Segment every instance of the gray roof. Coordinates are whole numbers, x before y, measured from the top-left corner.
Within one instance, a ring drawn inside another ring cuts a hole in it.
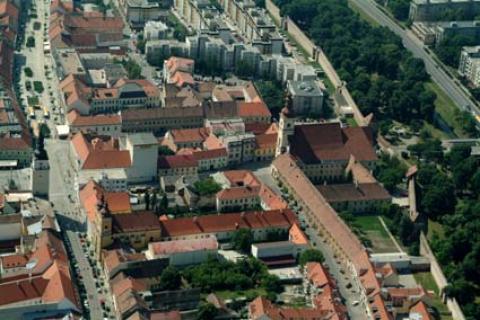
[[[295,81],[289,80],[288,82],[288,86],[290,90],[291,93],[295,95],[306,96],[320,96],[324,95],[318,83],[314,81]]]
[[[128,139],[132,145],[147,145],[158,144],[158,141],[152,133],[133,133],[128,135]]]

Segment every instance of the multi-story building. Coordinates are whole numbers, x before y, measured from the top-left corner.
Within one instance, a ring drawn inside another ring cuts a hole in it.
[[[86,85],[78,76],[70,75],[60,82],[60,86],[67,108],[67,112],[75,108],[80,114],[84,115],[100,113],[116,112],[120,110],[132,108],[156,107],[160,106],[160,91],[158,87],[150,81],[141,79],[134,80],[122,79],[118,80],[111,88],[93,88]]]
[[[193,155],[174,155],[170,156],[165,156],[159,157],[158,162],[158,176],[178,176],[176,177],[185,176],[197,176],[198,172],[198,162]]]
[[[160,221],[162,232],[162,240],[166,241],[184,239],[205,239],[214,236],[221,243],[229,242],[236,231],[243,228],[252,230],[255,241],[265,241],[269,232],[288,232],[293,225],[298,223],[296,216],[291,210],[254,211],[217,215],[218,214],[175,219]]]
[[[374,169],[375,163],[378,158],[373,146],[374,140],[372,132],[369,127],[352,127],[342,128],[340,123],[296,124],[296,119],[290,112],[286,107],[282,112],[281,115],[277,146],[277,155],[289,150],[290,153],[296,160],[305,173],[312,181],[322,183],[326,181],[332,182],[345,181],[345,172],[351,156],[352,156],[370,170]]]
[[[172,2],[168,0],[157,1],[143,0],[121,0],[120,4],[123,8],[125,16],[130,25],[135,28],[140,28],[145,25],[146,22],[152,20],[157,20],[164,16],[164,18],[167,16],[168,12],[167,12]]]
[[[473,47],[464,47],[461,52],[459,66],[458,70],[460,74],[470,81],[476,87],[480,86],[480,46]]]
[[[2,161],[4,165],[3,167],[10,168],[14,168],[19,167],[21,168],[30,166],[33,158],[33,151],[31,145],[24,140],[26,139],[19,137],[3,136],[5,137],[0,137],[0,161]]]
[[[126,150],[129,152],[131,163],[132,164],[127,170],[129,182],[137,183],[142,182],[151,182],[157,180],[158,141],[152,133],[134,133],[132,134],[128,134],[125,138],[121,140],[122,144],[122,149]]]
[[[67,115],[66,119],[68,125],[70,129],[70,133],[74,134],[80,131],[84,133],[91,133],[99,135],[119,136],[121,132],[121,119],[120,115],[116,114],[108,114],[106,115],[102,114],[90,116],[82,116],[76,109],[72,109]]]
[[[228,161],[229,165],[234,165],[252,161],[254,158],[255,147],[256,147],[255,135],[251,133],[240,133],[236,134],[226,135],[219,138],[227,150],[228,154]]]
[[[160,21],[147,21],[144,27],[143,32],[143,39],[146,41],[156,40],[167,39],[168,27],[164,22]]]
[[[291,109],[294,114],[301,115],[318,115],[323,113],[324,90],[318,81],[293,81],[289,80],[287,83],[287,88],[289,96],[291,100]]]
[[[413,21],[431,21],[444,20],[449,11],[452,12],[459,12],[464,14],[468,18],[472,19],[480,13],[480,0],[414,0],[410,2],[409,19]]]
[[[182,18],[192,29],[196,30],[200,30],[206,28],[210,25],[212,19],[218,16],[219,12],[217,8],[209,1],[203,0],[174,0],[174,8]]]

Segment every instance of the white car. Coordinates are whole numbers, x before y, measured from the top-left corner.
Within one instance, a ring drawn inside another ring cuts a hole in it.
[[[356,306],[361,302],[357,300],[353,301],[352,304],[354,306]]]

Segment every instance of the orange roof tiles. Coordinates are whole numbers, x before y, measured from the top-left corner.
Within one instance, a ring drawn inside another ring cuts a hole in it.
[[[88,126],[117,125],[121,125],[121,119],[120,115],[115,114],[109,115],[105,114],[101,114],[92,116],[82,116],[73,108],[67,115],[67,120],[71,126]]]
[[[23,304],[31,304],[34,300],[36,304],[62,303],[63,306],[79,312],[77,297],[73,287],[72,279],[69,270],[68,256],[61,240],[49,231],[43,231],[39,236],[35,243],[35,247],[31,256],[29,262],[35,262],[35,267],[22,275],[9,278],[3,278],[0,283],[0,306],[8,306],[13,303],[17,307]],[[70,301],[70,307],[64,302]]]
[[[355,127],[341,128],[339,123],[326,123],[322,124],[308,124],[295,126],[294,133],[290,138],[290,150],[291,154],[306,164],[312,164],[324,160],[344,160],[349,161],[351,154],[359,161],[377,160],[377,156],[372,144],[373,142],[372,132],[370,128],[360,127]]]
[[[271,117],[271,114],[268,108],[265,103],[260,101],[261,102],[242,102],[238,103],[238,108],[239,116],[242,117]]]
[[[295,214],[289,210],[270,210],[272,211],[238,213],[215,215],[198,216],[191,218],[185,218],[173,219],[165,221],[161,221],[162,232],[162,236],[167,237],[173,237],[187,235],[233,231],[242,228],[256,229],[273,228],[288,228],[297,221]]]
[[[28,261],[28,257],[26,255],[20,254],[15,254],[13,255],[1,256],[0,259],[0,263],[3,269],[8,269],[21,267],[25,267]]]
[[[307,236],[305,234],[300,228],[296,222],[289,230],[289,241],[290,241],[297,245],[308,245],[309,243]]]
[[[433,320],[435,319],[433,315],[431,315],[426,304],[422,301],[420,300],[410,308],[410,315],[415,314],[417,314],[421,316],[421,318],[416,318],[414,319],[425,320]]]
[[[187,168],[197,167],[198,166],[198,162],[197,161],[193,155],[187,155],[189,154],[185,155],[175,155],[159,157],[158,162],[158,168],[161,169]]]
[[[332,280],[325,269],[320,263],[316,262],[310,262],[305,265],[305,267],[306,273],[309,280],[315,287],[320,288],[325,286],[328,285],[334,286]]]
[[[115,233],[123,233],[144,231],[159,230],[160,228],[160,223],[157,216],[151,212],[136,212],[130,214],[114,215],[112,216],[113,224],[113,229]]]
[[[256,188],[244,187],[235,187],[233,188],[223,189],[217,193],[216,198],[222,201],[230,200],[234,200],[250,198],[256,198],[258,195],[258,189]]]
[[[108,206],[109,210],[112,214],[121,213],[130,213],[132,209],[131,208],[129,194],[125,192],[107,192],[98,184],[94,181],[90,180],[79,192],[80,201],[83,207],[86,212],[87,218],[89,221],[93,222],[98,212],[98,208],[97,207],[103,197],[105,202]]]
[[[263,184],[262,185],[259,192],[259,196],[269,209],[273,210],[280,209],[284,209],[288,208],[288,204],[282,197],[277,194],[270,188],[267,185]]]
[[[118,141],[110,137],[106,140],[105,137],[87,135],[79,131],[71,140],[71,142],[81,162],[81,169],[97,169],[120,168],[127,168],[131,166],[131,161],[130,152],[127,150],[119,150]]]
[[[167,60],[166,65],[166,66],[171,73],[173,73],[179,70],[185,71],[193,68],[194,62],[194,60],[190,59],[172,56]]]
[[[174,143],[200,142],[199,143],[203,142],[209,137],[210,133],[210,129],[209,128],[205,128],[201,127],[203,128],[183,129],[178,129],[169,131],[169,134],[172,138]]]

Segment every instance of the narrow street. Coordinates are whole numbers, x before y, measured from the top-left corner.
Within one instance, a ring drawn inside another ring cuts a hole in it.
[[[89,314],[91,319],[103,319],[103,312],[94,276],[88,261],[82,249],[80,241],[77,234],[69,229],[66,233],[70,246],[71,252],[74,259],[73,264],[77,263],[77,272],[80,276],[80,280],[83,284],[85,288],[87,300],[82,299],[83,307]]]

